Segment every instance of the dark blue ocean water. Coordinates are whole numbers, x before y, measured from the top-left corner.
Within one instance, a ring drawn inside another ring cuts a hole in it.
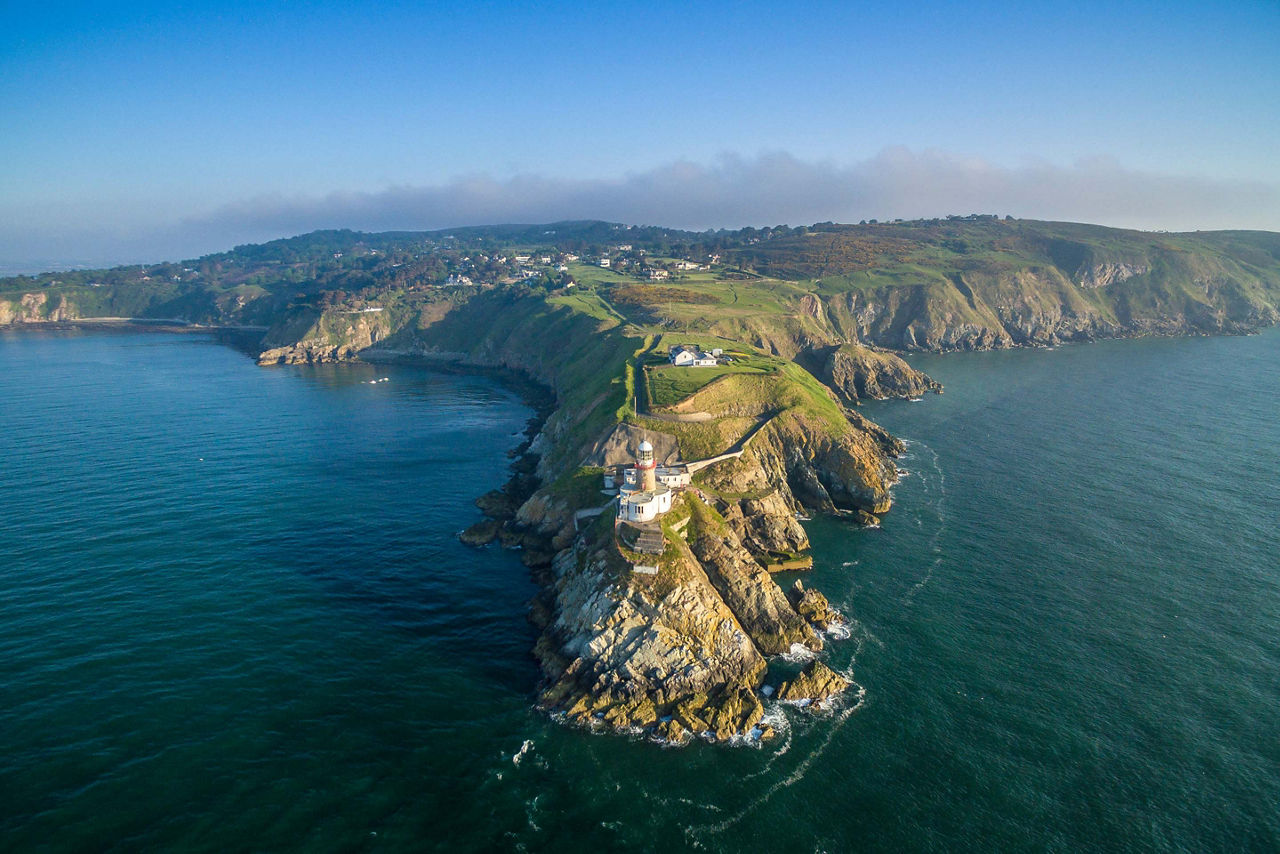
[[[1220,851],[1280,849],[1280,341],[1274,332],[1255,337],[1119,342],[1036,351],[913,358],[948,387],[945,396],[867,406],[865,412],[911,442],[895,507],[878,531],[813,520],[816,568],[806,579],[857,619],[851,638],[832,644],[828,660],[862,686],[843,706],[819,715],[772,708],[782,736],[760,749],[699,744],[676,751],[621,737],[588,737],[530,710],[537,678],[524,604],[534,589],[513,553],[462,548],[453,535],[478,517],[470,499],[504,481],[506,458],[531,412],[495,383],[408,367],[265,368],[198,335],[0,332],[0,850],[711,850],[1017,850]]]

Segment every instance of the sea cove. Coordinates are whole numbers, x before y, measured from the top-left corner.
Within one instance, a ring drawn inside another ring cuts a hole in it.
[[[12,687],[1,709],[4,848],[514,849],[547,847],[952,850],[973,845],[1130,850],[1269,849],[1277,844],[1280,585],[1280,508],[1271,488],[1280,460],[1276,409],[1280,336],[1111,342],[1046,350],[910,358],[948,388],[942,397],[865,405],[862,411],[909,442],[894,508],[870,531],[822,517],[807,523],[816,569],[803,575],[854,620],[850,638],[828,643],[827,661],[861,688],[818,716],[772,704],[767,713],[781,735],[760,747],[658,747],[640,738],[590,737],[532,710],[538,677],[524,605],[535,589],[515,552],[461,547],[455,533],[478,517],[470,499],[499,484],[530,411],[492,382],[405,366],[346,365],[267,368],[197,335],[21,332],[0,334],[0,441],[4,454],[0,643]]]

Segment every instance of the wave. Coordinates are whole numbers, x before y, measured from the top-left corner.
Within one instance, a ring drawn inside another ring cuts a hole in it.
[[[814,651],[799,643],[793,643],[787,653],[783,653],[778,657],[790,663],[803,663],[812,660],[816,657]]]
[[[867,693],[865,688],[856,682],[851,682],[850,689],[856,689],[850,694],[842,695],[843,703],[833,702],[830,707],[834,720],[827,729],[821,742],[800,761],[790,774],[776,782],[740,810],[721,822],[686,827],[685,832],[695,846],[700,846],[698,837],[721,833],[736,824],[766,802],[781,789],[789,787],[803,779],[816,761],[823,755],[842,727],[865,703]],[[770,765],[786,751],[779,751],[770,761]],[[789,736],[786,749],[791,747]],[[758,772],[753,776],[758,776],[763,772]]]

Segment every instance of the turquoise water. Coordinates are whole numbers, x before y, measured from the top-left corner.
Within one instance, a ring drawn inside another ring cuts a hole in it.
[[[265,368],[200,336],[0,332],[0,850],[741,850],[1049,850],[1200,851],[1280,849],[1280,442],[1280,333],[1252,337],[1118,342],[1037,351],[912,358],[948,386],[945,396],[868,406],[865,412],[911,442],[896,506],[878,531],[813,520],[816,568],[807,578],[857,619],[850,638],[832,645],[829,661],[863,689],[821,716],[772,708],[783,735],[762,749],[697,744],[678,751],[620,737],[585,737],[530,710],[538,678],[523,607],[533,588],[514,554],[460,547],[453,534],[478,517],[470,499],[504,481],[506,458],[531,412],[493,382],[405,367]]]

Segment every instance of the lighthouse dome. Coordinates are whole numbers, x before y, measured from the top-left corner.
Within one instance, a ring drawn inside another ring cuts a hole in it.
[[[646,440],[641,442],[638,448],[638,452],[652,452],[654,449],[652,445]]]

